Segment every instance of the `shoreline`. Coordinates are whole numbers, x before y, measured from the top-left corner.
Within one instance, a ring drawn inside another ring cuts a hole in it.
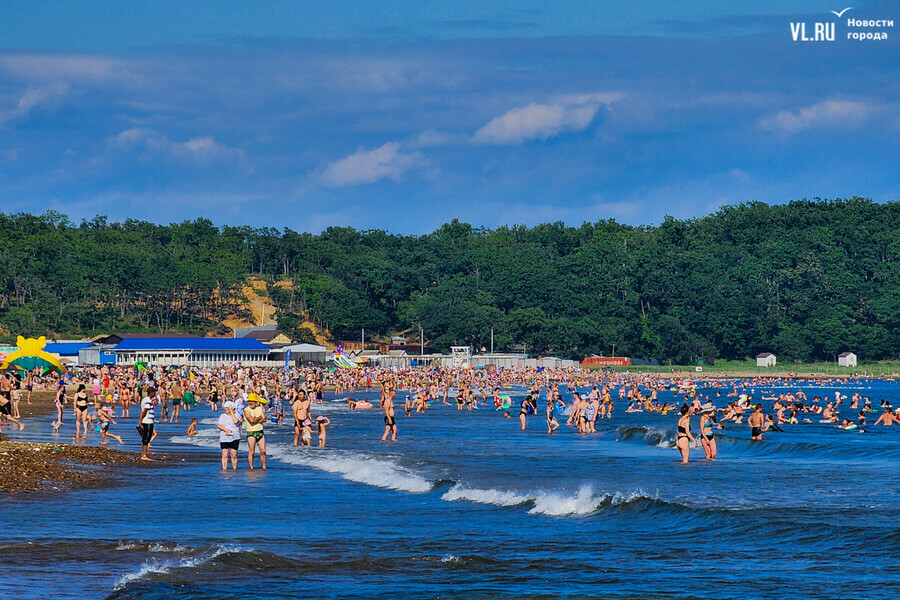
[[[141,462],[139,453],[94,445],[84,445],[51,441],[24,441],[12,439],[4,432],[0,432],[0,495],[65,492],[71,490],[115,485],[117,475],[121,475],[125,466],[154,465],[167,460],[166,456],[156,455],[152,463]],[[23,419],[48,418],[55,413],[55,392],[51,390],[34,390],[30,406],[23,397],[18,406]],[[26,431],[35,424],[26,422]],[[65,408],[66,413],[71,412],[71,404]]]
[[[3,440],[0,444],[0,494],[67,491],[78,488],[99,487],[112,482],[109,476],[114,468],[126,465],[136,465],[142,462],[138,453],[94,446]]]

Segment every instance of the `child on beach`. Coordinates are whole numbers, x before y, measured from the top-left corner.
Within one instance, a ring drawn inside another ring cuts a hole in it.
[[[104,445],[108,444],[107,436],[117,440],[120,444],[123,443],[122,438],[109,432],[110,423],[117,424],[115,420],[110,416],[110,412],[106,409],[102,407],[100,402],[98,399],[95,403],[95,409],[97,413],[98,424],[97,428],[101,435],[102,439],[101,444]]]
[[[312,421],[309,419],[305,419],[302,423],[301,441],[301,445],[306,446],[311,446],[311,429]]]
[[[318,447],[326,447],[326,426],[330,425],[330,420],[325,416],[322,415],[318,416],[316,421],[318,430]]]
[[[198,432],[197,433],[197,428],[198,420],[193,417],[186,432],[187,436],[196,436]]]

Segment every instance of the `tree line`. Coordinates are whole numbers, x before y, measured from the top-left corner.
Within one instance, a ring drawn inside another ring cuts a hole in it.
[[[713,214],[687,221],[668,217],[658,226],[628,226],[608,219],[571,228],[561,223],[483,229],[455,220],[424,236],[333,226],[316,235],[287,229],[217,226],[207,219],[164,225],[132,220],[112,223],[102,216],[76,224],[60,213],[0,215],[0,325],[10,334],[46,334],[69,337],[116,331],[179,331],[227,333],[221,321],[243,311],[241,291],[250,276],[269,281],[268,297],[278,308],[279,325],[303,340],[311,335],[301,324],[308,319],[337,339],[357,339],[363,327],[368,338],[402,331],[417,339],[420,329],[437,351],[457,344],[489,347],[492,334],[497,351],[524,344],[530,353],[577,358],[596,353],[640,357],[653,357],[687,363],[716,358],[739,359],[764,351],[799,360],[832,360],[837,353],[850,349],[866,360],[895,358],[900,346],[900,205],[856,198],[797,201],[775,207],[759,202],[724,207]]]

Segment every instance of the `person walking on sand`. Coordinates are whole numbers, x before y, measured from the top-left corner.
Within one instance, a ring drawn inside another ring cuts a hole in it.
[[[141,460],[148,461],[154,460],[148,456],[149,446],[155,436],[154,428],[155,420],[154,411],[157,399],[156,396],[157,391],[155,387],[151,386],[147,388],[147,394],[141,401],[141,411],[138,424],[137,429],[141,437],[142,449]]]
[[[20,430],[24,429],[25,426],[15,417],[13,416],[12,411],[11,394],[9,391],[5,391],[0,390],[0,426],[6,420],[11,421],[17,424]],[[0,382],[6,381],[4,374],[3,378]]]

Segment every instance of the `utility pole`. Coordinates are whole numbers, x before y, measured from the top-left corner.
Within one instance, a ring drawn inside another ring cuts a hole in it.
[[[615,358],[615,344],[612,344],[612,357]]]
[[[365,349],[365,332],[364,328],[362,328],[361,341],[361,351],[364,351]]]
[[[424,356],[424,334],[423,329],[420,324],[420,356]]]
[[[494,330],[495,329],[491,328],[491,339],[490,352],[493,356],[494,350]]]

